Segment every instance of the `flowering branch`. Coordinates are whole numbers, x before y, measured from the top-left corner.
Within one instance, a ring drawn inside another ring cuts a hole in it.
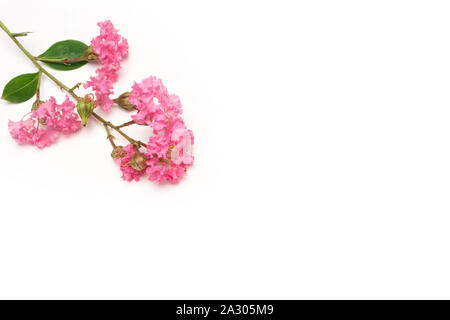
[[[1,98],[15,103],[24,102],[36,94],[36,100],[31,111],[18,122],[10,121],[8,127],[13,138],[20,144],[29,143],[41,148],[51,145],[58,137],[60,133],[67,135],[75,132],[87,124],[90,115],[103,125],[106,131],[108,140],[113,148],[112,156],[123,172],[122,178],[129,181],[138,180],[146,172],[149,176],[149,180],[157,182],[168,181],[174,183],[184,176],[187,169],[193,162],[191,147],[193,140],[192,131],[187,129],[181,117],[181,104],[177,95],[170,95],[160,79],[151,76],[140,83],[134,83],[132,92],[125,92],[113,101],[110,97],[122,59],[128,55],[128,41],[119,35],[110,21],[100,22],[101,34],[91,41],[91,47],[77,40],[66,40],[55,43],[45,53],[35,57],[15,38],[29,33],[12,33],[0,20],[0,27],[38,69],[38,73],[22,74],[12,79],[5,87]],[[67,86],[45,69],[38,61],[42,62],[52,68],[62,70],[72,70],[78,68],[91,61],[98,61],[101,65],[94,76],[84,83],[84,88],[91,88],[94,92],[81,97],[74,92],[83,83],[78,83],[71,88]],[[56,104],[56,99],[52,97],[45,102],[40,100],[40,86],[42,74],[44,74],[77,101],[75,114],[75,105],[66,95],[66,100],[60,105]],[[99,105],[106,112],[114,104],[128,111],[138,111],[131,116],[132,120],[115,126],[93,110]],[[147,143],[132,138],[121,129],[134,124],[150,126],[154,134]],[[110,129],[114,130],[130,143],[126,146],[117,146],[114,141],[115,137],[111,133]],[[145,152],[139,148],[146,148]]]
[[[39,74],[43,73],[49,77],[53,81],[61,88],[71,95],[78,101],[81,99],[78,95],[73,92],[74,89],[80,87],[81,83],[78,84],[72,88],[70,88],[65,85],[55,77],[51,74],[38,63],[35,57],[24,48],[21,44],[13,35],[5,25],[0,21],[0,26],[33,63],[39,70]],[[99,121],[103,124],[112,128],[122,135],[126,140],[135,145],[142,146],[146,147],[146,144],[140,141],[135,140],[131,138],[122,131],[120,130],[121,126],[116,126],[102,118],[102,117],[94,112],[91,114]],[[38,101],[39,99],[39,92],[38,94]]]

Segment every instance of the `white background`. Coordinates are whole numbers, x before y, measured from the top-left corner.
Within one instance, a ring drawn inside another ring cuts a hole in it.
[[[0,102],[0,298],[211,298],[450,298],[449,248],[450,234],[450,94],[450,5],[449,1],[79,1],[74,5],[62,5],[60,1],[0,1],[0,18],[13,32],[34,31],[21,42],[36,55],[58,40],[77,39],[87,42],[99,32],[95,22],[110,19],[129,41],[130,51],[114,91],[118,94],[130,89],[131,84],[153,74],[163,79],[170,92],[181,96],[185,121],[195,134],[195,165],[178,185],[157,186],[147,180],[131,183],[120,180],[120,170],[110,158],[111,149],[102,127],[92,119],[86,128],[44,150],[17,145],[8,134],[7,119],[18,120],[30,109],[31,101],[18,105]],[[34,72],[34,67],[3,32],[0,36],[0,87],[20,73]],[[68,85],[87,80],[96,68],[91,65],[72,72],[53,72]],[[43,97],[56,96],[60,102],[65,95],[46,78],[43,82]],[[118,123],[129,118],[123,111],[115,110],[104,116]],[[128,130],[148,138],[148,130]]]

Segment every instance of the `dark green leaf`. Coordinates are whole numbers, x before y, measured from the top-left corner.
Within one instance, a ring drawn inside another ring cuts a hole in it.
[[[20,103],[26,101],[32,97],[33,97],[36,92],[38,83],[39,73],[29,73],[20,75],[14,78],[7,83],[3,91],[2,95],[2,99],[15,103]]]
[[[42,61],[50,67],[54,69],[61,70],[73,70],[79,68],[87,63],[87,61],[83,61],[67,63],[63,63],[65,59],[75,59],[84,57],[85,50],[88,46],[82,42],[75,40],[64,40],[66,41],[61,41],[54,44],[42,54],[38,56],[38,58],[47,59],[51,59],[60,60],[60,62],[56,62]]]

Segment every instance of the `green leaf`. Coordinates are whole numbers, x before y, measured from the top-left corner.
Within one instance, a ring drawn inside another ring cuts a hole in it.
[[[75,40],[66,40],[64,41],[56,42],[42,54],[38,56],[38,58],[54,60],[61,60],[58,62],[42,61],[50,67],[54,69],[61,70],[73,70],[81,67],[87,63],[87,61],[83,61],[67,63],[63,63],[65,59],[75,59],[84,57],[85,50],[88,46],[82,42]]]
[[[20,75],[14,78],[7,83],[3,91],[2,95],[2,99],[11,102],[16,103],[20,103],[26,101],[32,97],[33,97],[36,92],[39,78],[39,73],[29,73]]]

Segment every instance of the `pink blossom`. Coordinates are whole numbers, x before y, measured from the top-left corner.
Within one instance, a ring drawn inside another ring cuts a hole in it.
[[[126,153],[125,157],[115,159],[116,163],[119,165],[122,172],[122,179],[126,180],[127,181],[131,181],[133,180],[138,181],[143,174],[145,173],[145,169],[141,170],[137,170],[132,167],[132,159],[135,153],[135,150],[133,145],[130,144],[122,148]]]
[[[98,56],[100,62],[105,68],[109,69],[120,70],[120,64],[124,57],[128,56],[128,44],[127,40],[118,34],[118,30],[115,29],[112,23],[108,20],[97,23],[100,28],[100,35],[91,40],[91,45],[94,51]]]
[[[149,180],[158,183],[166,182],[167,181],[171,183],[176,183],[186,174],[186,170],[181,166],[170,164],[166,164],[162,161],[154,158],[147,162],[148,168],[147,166],[146,172],[149,176]]]
[[[128,98],[130,103],[136,106],[138,113],[132,116],[134,121],[140,124],[146,124],[152,127],[155,133],[157,134],[167,130],[169,125],[178,118],[182,111],[180,99],[175,95],[170,95],[160,79],[152,76],[139,83],[135,82],[131,89],[133,89]]]
[[[8,126],[11,136],[20,144],[31,144],[41,148],[49,146],[56,141],[60,133],[67,135],[80,129],[81,125],[78,115],[74,111],[75,105],[66,95],[66,100],[59,106],[53,96],[47,101],[39,105],[38,109],[30,113],[29,118],[16,122],[10,120]]]
[[[157,135],[151,137],[147,145],[146,155],[148,159],[146,172],[149,176],[149,180],[159,183],[166,181],[173,183],[177,182],[184,176],[187,169],[193,162],[193,157],[185,151],[183,143],[185,142],[182,138],[178,141],[172,140],[170,136],[163,136]]]
[[[161,158],[165,158],[169,150],[170,142],[170,138],[165,136],[156,135],[151,137],[150,138],[147,144],[146,154],[148,158],[154,158],[152,157]]]
[[[139,83],[133,83],[132,90],[128,98],[130,103],[134,105],[138,111],[132,118],[136,122],[140,124],[148,124],[156,135],[150,138],[147,145],[146,155],[148,159],[146,172],[149,176],[149,180],[157,182],[162,182],[167,181],[174,183],[184,176],[187,168],[193,163],[194,157],[191,155],[190,148],[194,141],[192,131],[187,129],[181,116],[182,110],[180,99],[175,95],[169,94],[166,88],[158,78],[152,76]]]
[[[95,94],[97,104],[101,106],[104,111],[109,111],[114,102],[110,97],[111,94],[113,94],[113,82],[111,79],[111,75],[116,73],[113,71],[109,71],[103,68],[96,69],[97,77],[90,77],[90,80],[85,83],[84,86],[86,88],[91,87]]]
[[[39,119],[45,119],[45,125],[54,129],[66,135],[73,133],[79,130],[81,126],[81,122],[78,115],[74,110],[76,105],[74,104],[67,95],[65,101],[60,105],[57,104],[55,98],[51,97],[48,101],[41,104],[39,106],[35,113]]]
[[[91,87],[95,93],[97,102],[103,110],[108,111],[113,103],[109,96],[113,93],[113,84],[117,79],[117,72],[121,66],[121,62],[128,54],[128,44],[127,40],[119,35],[117,31],[109,20],[97,23],[100,28],[100,35],[91,40],[91,45],[95,54],[97,54],[102,67],[96,70],[97,75],[91,78],[84,85],[85,89]]]
[[[58,137],[59,132],[51,128],[45,129],[35,127],[35,119],[28,119],[26,120],[22,120],[17,122],[9,121],[8,126],[11,136],[20,144],[31,144],[36,146],[39,148],[43,148],[49,146],[55,142]]]
[[[175,129],[175,130],[171,132],[171,140],[174,145],[172,152],[171,158],[173,163],[177,165],[184,165],[188,166],[193,164],[194,158],[191,153],[191,148],[194,143],[194,139],[192,131],[184,127],[179,127]]]

